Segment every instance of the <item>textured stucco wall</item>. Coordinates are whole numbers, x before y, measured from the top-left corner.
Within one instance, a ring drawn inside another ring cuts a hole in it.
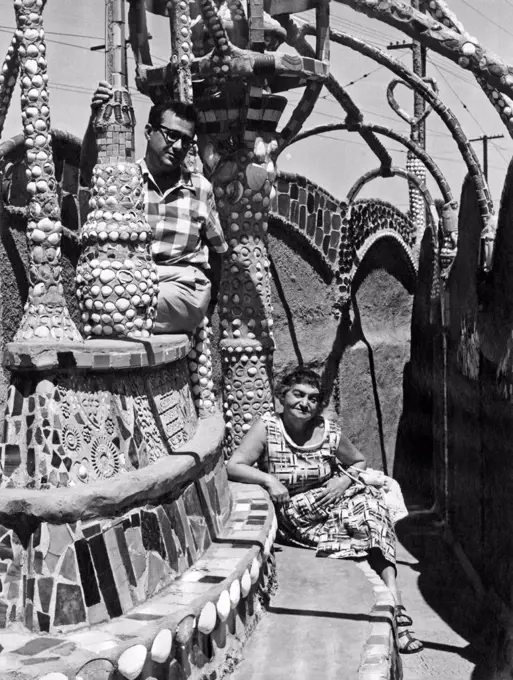
[[[363,452],[372,466],[382,469],[382,436],[389,470],[393,473],[398,434],[403,413],[403,374],[410,357],[410,333],[413,297],[404,286],[404,273],[399,252],[389,243],[376,244],[362,265],[362,279],[355,281],[357,310],[351,325],[336,319],[333,314],[333,305],[337,298],[336,286],[323,273],[319,262],[306,260],[301,245],[281,233],[277,224],[271,224],[270,251],[274,267],[273,300],[276,342],[275,371],[277,375],[297,364],[299,358],[307,365],[321,372],[328,366],[338,366],[328,414],[338,419],[346,433]]]

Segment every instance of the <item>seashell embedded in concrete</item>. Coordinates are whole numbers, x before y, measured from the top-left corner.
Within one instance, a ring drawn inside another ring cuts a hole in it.
[[[251,584],[255,584],[258,580],[260,572],[260,566],[258,561],[256,557],[255,557],[252,562],[250,570],[250,576]]]
[[[226,621],[230,613],[231,608],[230,593],[226,590],[221,593],[216,606],[218,616],[221,621]]]
[[[146,660],[147,654],[146,646],[139,644],[128,649],[123,652],[118,661],[118,673],[128,680],[135,680],[140,674]]]
[[[238,604],[240,600],[241,596],[241,591],[240,584],[239,580],[234,580],[230,586],[229,593],[230,601],[232,608],[235,608]]]
[[[182,646],[186,645],[189,641],[192,636],[194,629],[196,625],[196,620],[193,615],[189,615],[180,621],[177,627],[175,635],[175,639],[178,644]]]
[[[241,579],[240,584],[241,593],[242,597],[246,597],[250,591],[251,589],[251,580],[250,575],[248,570],[246,569]]]
[[[150,654],[152,661],[159,663],[164,663],[171,653],[172,641],[172,634],[170,630],[165,628],[158,633],[153,642]]]
[[[203,608],[200,614],[198,621],[198,630],[205,634],[210,634],[214,629],[216,624],[217,618],[217,611],[215,606],[212,602],[208,602]]]
[[[252,190],[257,191],[263,186],[267,178],[267,169],[259,165],[252,163],[247,166],[246,171],[246,178],[249,186]]]

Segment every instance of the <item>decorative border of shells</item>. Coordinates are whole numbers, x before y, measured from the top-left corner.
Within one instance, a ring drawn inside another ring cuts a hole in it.
[[[273,512],[271,520],[267,519],[267,535],[261,549],[254,556],[254,549],[250,549],[244,560],[225,581],[225,586],[220,593],[218,588],[212,587],[201,604],[193,607],[185,614],[176,626],[165,627],[158,631],[150,644],[139,643],[128,647],[120,654],[116,662],[100,658],[89,661],[87,665],[103,661],[107,662],[112,669],[104,677],[119,677],[128,680],[136,680],[142,674],[145,664],[149,661],[158,664],[170,663],[174,660],[173,647],[179,654],[185,650],[196,630],[206,636],[211,635],[219,624],[226,622],[232,610],[236,609],[242,599],[248,598],[261,576],[263,567],[269,559],[278,528],[277,519],[269,504],[269,510]],[[77,674],[69,675],[54,671],[40,677],[40,680],[84,680],[90,676],[88,670],[82,676],[80,669]],[[189,579],[186,573],[182,580],[189,583],[194,580],[194,568],[189,573]],[[153,677],[149,671],[148,680]]]

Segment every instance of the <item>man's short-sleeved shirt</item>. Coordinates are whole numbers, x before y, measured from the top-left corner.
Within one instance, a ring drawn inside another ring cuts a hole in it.
[[[183,170],[179,182],[174,186],[162,193],[150,173],[144,160],[139,161],[144,180],[145,190],[145,209],[148,222],[153,232],[152,255],[158,265],[191,264],[208,270],[208,252],[209,248],[218,253],[224,253],[228,248],[218,216],[211,183],[200,173],[190,173]]]

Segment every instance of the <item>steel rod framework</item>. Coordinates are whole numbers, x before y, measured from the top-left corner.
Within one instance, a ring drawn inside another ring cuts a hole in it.
[[[388,137],[402,144],[423,162],[437,183],[445,203],[455,201],[449,185],[441,170],[430,155],[419,145],[406,136],[393,130],[380,125],[364,123],[354,125],[347,123],[338,123],[336,124],[328,124],[316,127],[298,134],[289,144],[290,145],[316,135],[334,131],[342,131],[357,132],[368,131]]]
[[[456,117],[429,86],[402,63],[394,59],[383,51],[345,33],[331,30],[330,34],[332,41],[352,49],[370,58],[389,69],[404,80],[414,88],[420,92],[444,122],[456,143],[475,185],[480,213],[485,224],[493,210],[493,205],[487,184],[478,159],[473,149],[463,131]],[[304,29],[306,35],[313,35],[316,28],[305,22]]]

